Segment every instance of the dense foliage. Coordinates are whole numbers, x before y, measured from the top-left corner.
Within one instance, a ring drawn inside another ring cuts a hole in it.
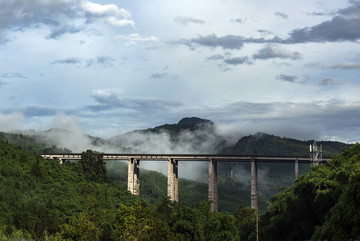
[[[294,185],[276,196],[272,199],[267,212],[262,218],[261,226],[263,238],[267,240],[347,240],[354,239],[360,235],[360,171],[360,144],[357,144],[341,152],[342,154],[335,156],[332,161],[325,165],[318,166],[311,172],[300,177]]]
[[[71,150],[65,148],[61,148],[57,147],[54,143],[51,143],[43,137],[39,135],[32,134],[12,133],[8,133],[0,132],[0,140],[6,141],[20,147],[25,150],[32,151],[39,153],[47,154],[48,153],[71,153]]]
[[[242,234],[241,228],[248,219],[253,228],[254,213],[250,212],[246,218],[241,215],[235,216],[225,213],[210,212],[210,203],[204,202],[197,207],[190,207],[184,204],[180,205],[165,199],[152,206],[132,195],[122,186],[110,183],[105,180],[105,165],[101,155],[88,150],[82,153],[82,160],[75,164],[70,163],[61,165],[58,161],[41,158],[38,154],[26,151],[9,143],[0,141],[0,240],[17,239],[64,240],[204,240],[237,240]]]
[[[255,211],[247,207],[238,209],[234,214],[211,212],[209,202],[198,202],[207,198],[207,184],[200,182],[194,182],[182,179],[179,183],[180,205],[165,198],[166,192],[166,176],[152,171],[141,171],[142,180],[141,193],[149,202],[144,201],[126,191],[125,185],[114,184],[117,179],[122,184],[126,183],[127,166],[111,168],[107,170],[101,154],[89,150],[82,153],[82,160],[76,163],[61,164],[54,160],[45,160],[37,154],[0,140],[0,240],[34,239],[47,240],[219,240],[255,240]],[[267,212],[260,217],[260,240],[352,240],[360,235],[360,144],[356,144],[334,157],[328,164],[315,167],[313,171],[300,177],[293,185],[271,199]],[[219,205],[223,211],[231,207],[234,212],[234,205],[242,203],[237,200],[229,201],[236,196],[246,199],[244,206],[248,206],[250,194],[240,192],[249,188],[222,174],[232,172],[236,166],[219,166]],[[271,170],[268,175],[279,175],[279,170]],[[118,170],[121,175],[117,175],[113,170]],[[281,183],[272,183],[279,187]],[[285,170],[291,168],[280,166]]]
[[[58,161],[52,160],[45,160],[37,154],[25,151],[20,148],[2,141],[0,141],[0,229],[6,234],[10,234],[16,230],[21,230],[35,238],[43,236],[44,232],[53,234],[58,231],[58,227],[80,212],[84,211],[92,205],[93,200],[97,200],[99,209],[114,212],[121,203],[131,205],[137,198],[129,194],[125,187],[101,181],[96,182],[88,179],[79,165],[72,164],[64,165],[60,165]]]

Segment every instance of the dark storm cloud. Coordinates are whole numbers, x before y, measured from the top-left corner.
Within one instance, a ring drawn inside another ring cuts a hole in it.
[[[281,74],[277,76],[276,79],[281,80],[286,82],[295,83],[297,81],[298,77],[297,76],[289,75]]]
[[[282,18],[287,19],[288,19],[288,15],[284,13],[278,11],[273,14],[275,15]]]
[[[232,65],[250,64],[252,64],[251,60],[248,57],[244,56],[243,57],[239,57],[229,58],[224,60],[224,63]]]
[[[268,44],[266,47],[258,51],[258,53],[254,54],[253,57],[255,59],[269,59],[274,58],[289,59],[296,60],[301,58],[301,54],[298,52],[292,52],[273,44]]]
[[[203,20],[191,17],[178,16],[174,18],[174,21],[179,24],[185,25],[192,24],[199,24],[201,25],[205,23],[205,21],[203,21]]]

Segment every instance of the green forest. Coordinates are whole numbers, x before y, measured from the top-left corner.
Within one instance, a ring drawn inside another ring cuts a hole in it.
[[[128,192],[120,179],[116,180],[116,175],[108,170],[101,153],[88,150],[82,153],[82,160],[76,163],[61,164],[54,160],[44,159],[38,154],[0,140],[0,240],[157,240],[256,240],[256,211],[239,204],[233,211],[211,212],[209,203],[205,201],[198,202],[180,201],[180,204],[169,201],[164,195],[166,182],[161,175],[153,171],[143,172],[144,177],[156,179],[148,185],[142,185],[141,197],[133,196]],[[326,165],[315,166],[311,172],[304,174],[291,186],[285,189],[270,199],[267,209],[261,212],[259,219],[259,240],[353,240],[360,235],[360,144],[355,144],[332,158],[333,160]],[[178,188],[184,190],[186,185],[194,185],[181,180],[183,187]],[[198,194],[194,191],[188,195],[203,195],[206,201],[206,194]],[[198,183],[199,186],[203,185],[202,190],[206,190],[205,184]],[[225,202],[232,197],[225,195]],[[161,184],[157,186],[159,179]],[[186,193],[180,193],[180,197]]]

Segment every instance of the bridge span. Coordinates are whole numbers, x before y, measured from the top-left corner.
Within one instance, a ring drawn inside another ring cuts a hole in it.
[[[168,161],[168,175],[167,194],[171,201],[172,200],[178,202],[178,161],[204,161],[209,163],[208,199],[208,200],[212,202],[211,206],[212,210],[217,211],[218,205],[217,164],[223,162],[251,162],[251,208],[257,209],[258,203],[258,192],[257,163],[261,162],[276,163],[294,163],[295,177],[295,181],[298,177],[298,163],[313,163],[314,159],[310,157],[295,157],[273,156],[262,156],[256,155],[252,156],[242,155],[224,155],[190,154],[102,154],[104,160],[128,160],[128,190],[133,194],[140,195],[140,161]],[[81,154],[77,153],[72,154],[46,154],[42,155],[44,158],[55,159],[63,163],[67,160],[81,160]],[[322,158],[320,163],[326,163],[331,159],[327,158]]]

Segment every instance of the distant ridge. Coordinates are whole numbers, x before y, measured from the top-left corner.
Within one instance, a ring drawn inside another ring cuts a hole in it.
[[[176,134],[184,130],[193,131],[200,130],[204,130],[208,129],[210,131],[214,131],[214,126],[215,126],[214,122],[213,122],[209,120],[196,117],[185,117],[180,120],[177,124],[166,124],[154,127],[155,128],[150,128],[142,130],[138,130],[135,132],[150,132],[157,133],[163,131],[168,131],[174,134],[176,133]]]
[[[309,156],[309,145],[314,142],[311,140],[303,141],[290,138],[281,137],[268,134],[264,133],[255,133],[257,134],[242,137],[233,147],[227,148],[222,151],[221,154],[231,154],[254,155],[265,155],[298,156]],[[339,153],[345,148],[352,145],[334,141],[318,141],[317,143],[322,145],[323,149],[323,156],[329,157]]]

